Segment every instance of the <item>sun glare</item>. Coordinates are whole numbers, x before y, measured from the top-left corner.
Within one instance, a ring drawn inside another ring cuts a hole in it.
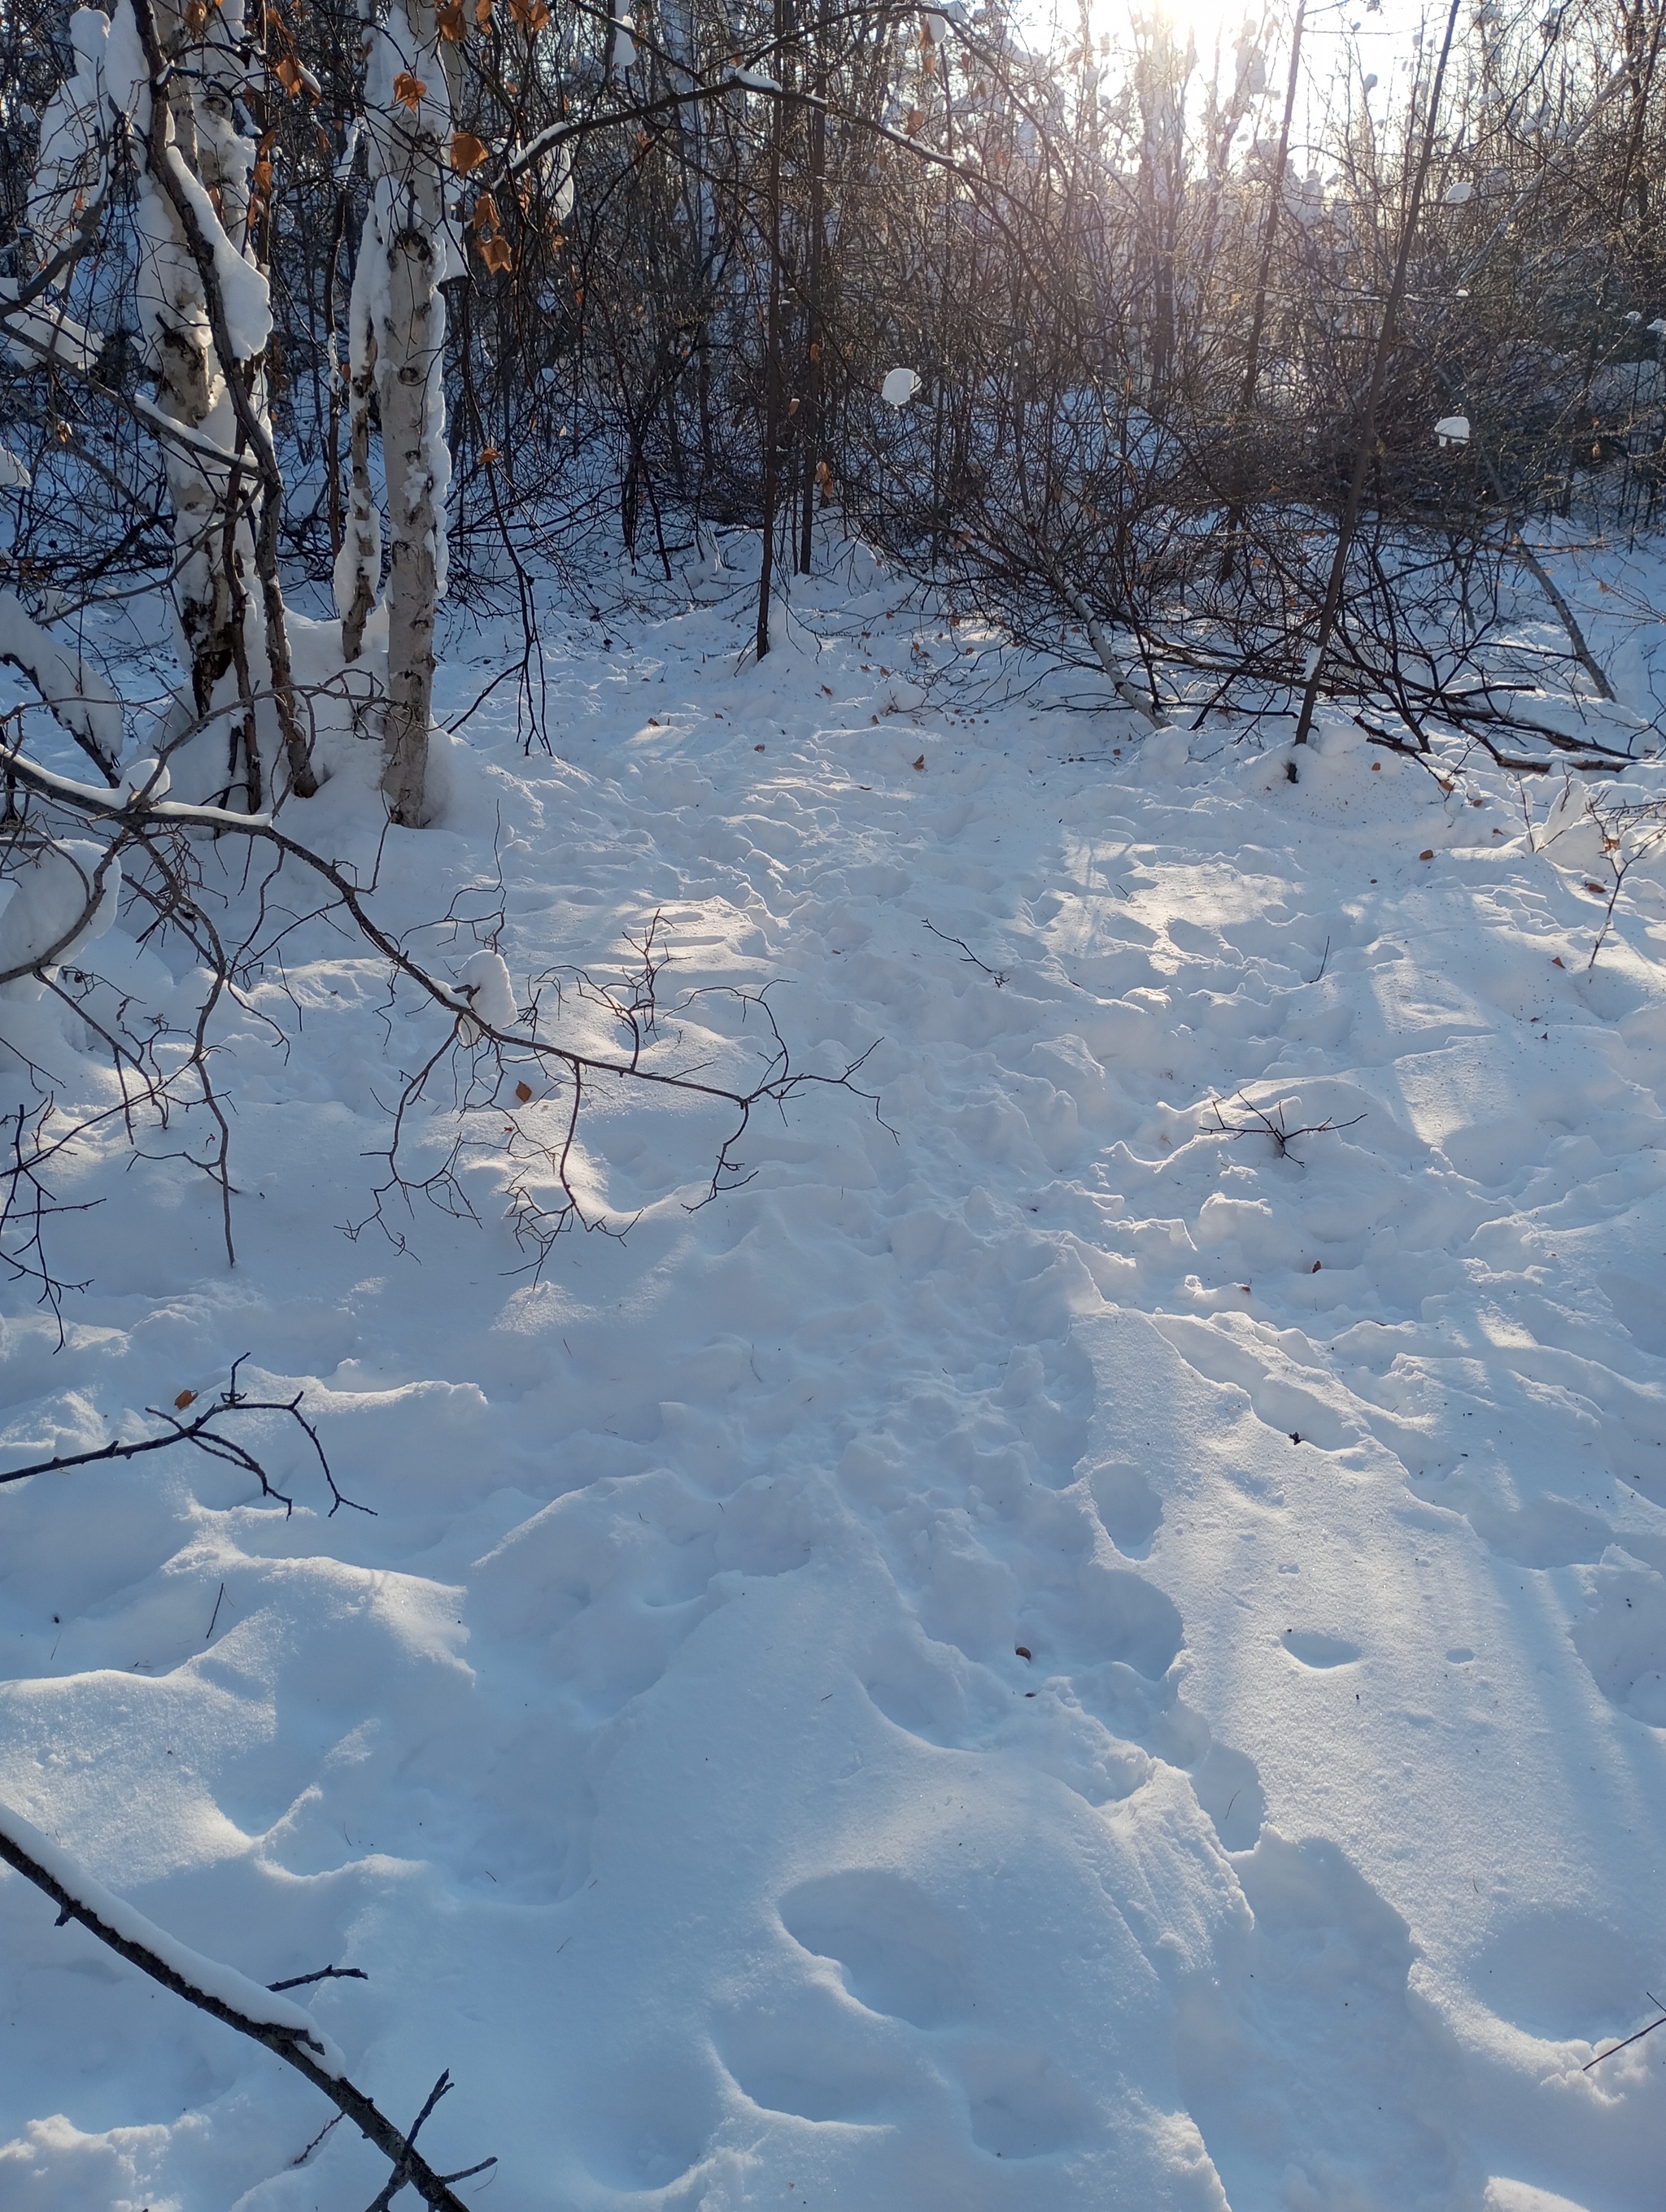
[[[1278,25],[1268,26],[1262,12],[1245,6],[1244,0],[1162,0],[1150,7],[1129,6],[1125,0],[1099,1],[1089,11],[1096,43],[1108,33],[1114,49],[1128,49],[1134,42],[1136,24],[1167,23],[1182,42],[1189,36],[1201,70],[1209,72],[1218,50],[1223,70],[1230,74],[1233,53],[1241,39],[1265,46],[1270,31],[1276,35]]]

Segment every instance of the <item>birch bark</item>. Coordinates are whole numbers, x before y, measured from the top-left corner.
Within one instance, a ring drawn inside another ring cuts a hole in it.
[[[337,584],[345,648],[358,651],[380,560],[368,465],[368,404],[374,388],[380,417],[390,550],[383,787],[393,822],[415,828],[425,819],[436,611],[446,582],[445,502],[450,471],[441,375],[446,325],[443,294],[449,255],[445,204],[451,117],[446,59],[431,0],[392,0],[383,22],[370,28],[366,99],[373,194],[356,267],[353,302],[353,471],[347,538]]]

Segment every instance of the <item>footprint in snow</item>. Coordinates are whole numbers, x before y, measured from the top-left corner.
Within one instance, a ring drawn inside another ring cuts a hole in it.
[[[1286,1650],[1303,1667],[1317,1671],[1335,1668],[1360,1659],[1361,1647],[1346,1639],[1319,1632],[1286,1629],[1280,1639]]]
[[[866,2010],[924,2031],[963,2031],[936,2047],[937,2063],[959,2080],[971,2140],[988,2157],[1016,2160],[1057,2155],[1090,2138],[1098,2122],[1092,2103],[1047,2051],[989,2040],[979,2029],[973,1958],[958,1920],[916,1885],[885,1869],[853,1868],[813,1878],[787,1893],[778,1908],[787,1932],[804,1952],[836,1962],[846,1992]],[[777,2044],[762,2073],[755,2062],[741,2085],[753,2101],[814,2120],[860,2121],[885,2112],[888,2100],[872,2091],[868,2074],[823,2030],[813,2067],[800,2065],[796,2077],[783,2079]]]

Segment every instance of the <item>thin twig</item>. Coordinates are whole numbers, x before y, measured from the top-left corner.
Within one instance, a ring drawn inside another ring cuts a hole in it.
[[[922,918],[924,927],[937,938],[959,948],[966,962],[976,967],[990,977],[996,989],[1002,988],[1009,979],[1008,974],[991,968],[974,953],[964,940],[942,932],[927,918]]]
[[[1662,2007],[1658,2017],[1621,2041],[1612,2045],[1608,2051],[1599,2053],[1583,2068],[1582,2071],[1587,2072],[1619,2051],[1642,2039],[1666,2023],[1666,2007]],[[1660,2001],[1646,1990],[1651,2002],[1660,2007]]]
[[[1292,1158],[1299,1168],[1306,1164],[1290,1151],[1290,1146],[1298,1139],[1310,1134],[1334,1133],[1356,1126],[1366,1117],[1364,1113],[1340,1124],[1329,1117],[1318,1123],[1292,1128],[1286,1125],[1284,1101],[1276,1102],[1270,1114],[1238,1093],[1235,1102],[1253,1118],[1249,1123],[1230,1124],[1225,1121],[1219,1098],[1211,1100],[1219,1132],[1234,1139],[1249,1134],[1263,1133],[1274,1143],[1280,1157]]]
[[[323,1969],[270,1983],[265,1986],[275,1994],[329,1979],[346,1978],[369,1979],[368,1973],[362,1969],[340,1968],[331,1965]]]
[[[374,1516],[374,1510],[345,1496],[334,1479],[315,1427],[301,1412],[304,1391],[288,1401],[262,1401],[248,1398],[239,1390],[237,1378],[244,1357],[233,1364],[229,1379],[211,1406],[186,1422],[176,1417],[195,1401],[197,1393],[181,1393],[173,1411],[147,1407],[150,1417],[167,1424],[167,1433],[125,1443],[120,1437],[99,1449],[39,1461],[0,1472],[0,1486],[38,1475],[125,1460],[189,1443],[210,1455],[242,1468],[260,1483],[262,1495],[284,1506],[286,1517],[294,1510],[294,1499],[273,1485],[261,1463],[246,1446],[222,1433],[215,1425],[228,1413],[282,1413],[291,1419],[308,1437],[332,1497],[330,1518],[344,1505]]]

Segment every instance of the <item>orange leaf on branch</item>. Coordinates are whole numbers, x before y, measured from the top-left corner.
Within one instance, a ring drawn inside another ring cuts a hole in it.
[[[436,9],[436,27],[441,38],[450,43],[463,44],[466,30],[463,11],[462,0],[447,0],[447,3]]]
[[[415,115],[427,94],[427,85],[409,70],[402,70],[395,76],[392,89],[394,100]]]
[[[502,273],[513,268],[513,253],[508,241],[499,235],[478,241],[479,252],[487,268],[493,273]]]
[[[477,198],[471,220],[471,225],[478,236],[487,234],[499,228],[499,216],[495,198],[489,191],[482,191]]]
[[[298,97],[302,88],[304,79],[300,65],[293,55],[285,54],[278,58],[272,70],[289,98],[293,99]]]
[[[466,176],[489,159],[489,149],[479,137],[465,131],[459,131],[453,133],[450,153],[451,166],[458,174]]]

